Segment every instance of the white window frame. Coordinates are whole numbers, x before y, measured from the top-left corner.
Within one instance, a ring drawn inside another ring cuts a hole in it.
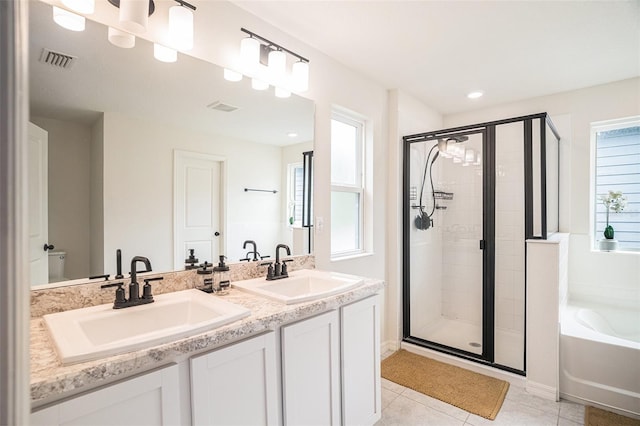
[[[365,198],[365,184],[366,180],[365,171],[365,147],[366,122],[347,113],[341,112],[333,110],[331,117],[331,121],[338,121],[352,126],[356,128],[356,138],[357,146],[355,170],[356,181],[354,185],[335,184],[331,181],[331,192],[340,192],[355,193],[359,194],[358,231],[358,249],[335,252],[331,248],[331,259],[335,259],[354,256],[365,253],[365,207],[366,203]]]
[[[624,118],[603,121],[591,123],[590,152],[591,165],[590,170],[590,226],[591,248],[594,251],[600,251],[598,247],[598,241],[602,238],[597,234],[596,227],[596,205],[601,202],[598,197],[596,186],[597,146],[597,133],[624,128],[640,126],[640,116],[633,116]],[[640,254],[640,250],[628,249],[618,249],[617,252],[630,253],[635,253]]]
[[[304,170],[304,166],[302,162],[298,162],[296,163],[289,163],[287,172],[288,176],[287,201],[286,217],[285,219],[288,226],[297,227],[302,227],[302,206],[305,200],[301,200],[300,206],[301,212],[301,220],[295,220],[295,189],[296,191],[295,183],[295,170],[300,169]],[[291,205],[293,205],[294,211],[293,218],[294,216],[294,223],[290,224],[289,220],[291,211]]]

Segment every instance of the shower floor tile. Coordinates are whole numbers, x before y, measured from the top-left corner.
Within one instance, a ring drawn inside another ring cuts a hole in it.
[[[482,354],[482,347],[474,344],[482,342],[482,331],[480,326],[465,321],[448,319],[441,316],[438,320],[430,325],[418,330],[412,330],[412,335],[416,337],[473,353]],[[496,349],[495,347],[496,359],[496,363],[517,369],[524,370],[524,341],[523,336],[517,333],[497,329],[495,333]]]

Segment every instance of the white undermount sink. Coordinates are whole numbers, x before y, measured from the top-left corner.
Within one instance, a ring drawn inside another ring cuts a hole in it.
[[[342,293],[361,285],[364,281],[362,277],[327,271],[305,269],[288,273],[290,277],[281,279],[269,281],[263,278],[240,281],[231,284],[241,290],[265,297],[287,304],[292,304],[310,301]]]
[[[113,309],[113,304],[108,304],[45,315],[44,320],[52,337],[62,363],[66,365],[86,361],[152,346],[220,327],[250,315],[250,310],[198,290],[192,289],[154,296],[155,303],[121,309]]]

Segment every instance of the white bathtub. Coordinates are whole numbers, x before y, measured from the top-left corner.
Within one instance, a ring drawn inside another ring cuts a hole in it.
[[[640,310],[633,311],[586,303],[566,305],[561,315],[560,358],[560,391],[561,395],[640,415]]]

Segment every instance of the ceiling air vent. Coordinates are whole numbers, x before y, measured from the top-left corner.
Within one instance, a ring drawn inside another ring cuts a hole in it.
[[[58,68],[68,69],[71,68],[77,59],[77,57],[62,53],[53,51],[47,48],[43,48],[40,59],[40,62],[42,62]]]
[[[207,108],[219,111],[226,112],[232,112],[239,109],[239,107],[237,107],[217,101],[207,105]]]

